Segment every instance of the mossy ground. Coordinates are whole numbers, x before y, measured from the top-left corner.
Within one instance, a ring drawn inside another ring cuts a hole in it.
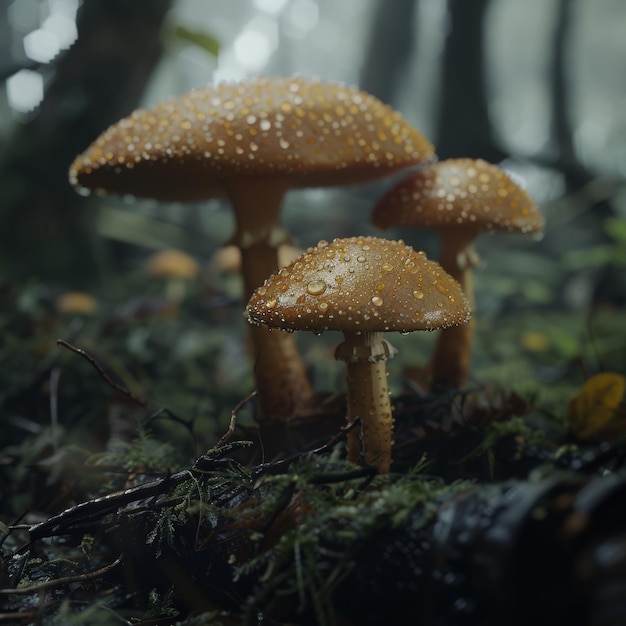
[[[564,471],[587,477],[613,473],[621,464],[620,428],[611,430],[611,439],[577,440],[568,430],[567,405],[587,377],[601,370],[625,373],[626,335],[622,311],[605,307],[586,319],[559,312],[510,314],[479,320],[471,385],[465,393],[425,394],[419,374],[432,348],[434,334],[391,337],[399,352],[389,369],[396,419],[394,462],[390,476],[375,476],[370,470],[347,465],[343,458],[343,371],[332,359],[334,336],[302,336],[301,345],[321,397],[317,408],[288,427],[257,427],[254,397],[242,403],[254,387],[238,304],[218,294],[205,295],[198,286],[179,308],[166,304],[154,284],[139,290],[130,277],[127,294],[89,316],[59,314],[54,307],[54,292],[36,281],[3,285],[1,316],[2,506],[3,558],[0,569],[4,622],[49,624],[132,623],[146,624],[323,623],[377,623],[364,616],[361,595],[383,576],[391,614],[399,616],[418,584],[439,584],[422,571],[438,572],[428,541],[441,507],[467,495],[514,479],[524,484]],[[120,499],[110,498],[65,514],[57,524],[45,520],[75,505],[147,483],[151,491]],[[225,447],[214,448],[226,431],[236,406],[236,427]],[[372,551],[386,555],[385,566],[370,563]],[[60,338],[85,351],[89,358],[55,342]],[[42,522],[35,541],[29,542],[28,527]],[[423,614],[437,615],[438,607],[420,608]]]

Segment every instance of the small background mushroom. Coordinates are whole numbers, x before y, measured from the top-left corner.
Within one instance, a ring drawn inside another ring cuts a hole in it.
[[[497,232],[538,233],[544,229],[544,218],[533,199],[501,169],[480,159],[450,159],[425,167],[403,179],[382,197],[373,211],[372,220],[377,227],[383,230],[393,226],[431,228],[437,232],[441,241],[440,263],[444,269],[460,283],[473,311],[474,307],[473,271],[481,262],[474,245],[475,238],[482,232],[492,233]],[[468,379],[475,320],[474,316],[469,324],[442,331],[432,361],[432,384],[456,387],[462,387]]]
[[[155,253],[147,259],[145,267],[147,274],[151,277],[165,281],[164,296],[168,304],[176,309],[187,295],[189,284],[200,276],[200,265],[192,256],[182,251],[171,249],[166,249]]]
[[[55,301],[55,308],[57,312],[61,314],[90,316],[96,312],[98,308],[98,301],[94,296],[88,293],[80,291],[66,291],[58,295]]]

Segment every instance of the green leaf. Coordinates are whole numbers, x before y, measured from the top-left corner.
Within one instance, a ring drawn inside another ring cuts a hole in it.
[[[617,262],[616,257],[618,253],[618,248],[613,244],[603,244],[580,250],[572,250],[565,254],[563,258],[563,263],[566,269],[571,270],[576,270],[594,267],[600,267]]]
[[[202,31],[191,30],[183,26],[174,26],[173,33],[176,38],[199,47],[203,49],[211,55],[217,58],[220,48],[220,43],[217,38],[210,34]]]
[[[608,234],[615,239],[620,243],[626,243],[626,220],[619,218],[607,218],[603,223],[604,228],[607,234]]]

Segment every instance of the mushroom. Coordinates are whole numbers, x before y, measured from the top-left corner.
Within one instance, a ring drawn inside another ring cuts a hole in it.
[[[329,329],[343,331],[344,340],[335,350],[335,359],[347,362],[347,417],[349,424],[359,417],[362,421],[363,448],[366,462],[375,464],[382,474],[390,469],[393,422],[385,362],[396,350],[382,337],[385,331],[410,332],[416,330],[431,330],[468,322],[470,313],[468,305],[458,283],[443,271],[439,265],[428,260],[424,252],[417,252],[403,242],[371,237],[354,237],[330,242],[321,241],[295,261],[267,279],[254,293],[246,307],[249,322],[289,331],[308,330],[319,333]],[[354,428],[348,432],[348,460],[360,462],[361,448],[359,433]]]
[[[212,255],[211,262],[211,266],[217,274],[240,274],[242,266],[241,251],[239,247],[233,244],[229,244],[220,248]],[[303,250],[290,243],[282,243],[277,248],[277,261],[278,265],[277,269],[284,267],[301,255]]]
[[[60,294],[55,301],[55,307],[57,312],[61,314],[82,315],[89,316],[95,313],[98,308],[98,302],[96,298],[90,294],[80,291],[67,291]]]
[[[151,255],[146,261],[146,270],[149,275],[165,281],[165,300],[176,308],[184,299],[187,291],[187,282],[197,278],[200,273],[200,267],[197,261],[187,253],[173,249],[165,249]]]
[[[441,240],[441,255],[439,261],[442,267],[459,282],[473,312],[474,306],[473,269],[481,263],[474,246],[475,237],[482,232],[504,231],[508,232],[537,233],[544,229],[544,219],[539,208],[526,191],[519,186],[501,169],[484,161],[465,158],[446,160],[429,166],[402,180],[381,198],[375,207],[372,217],[373,223],[382,230],[392,226],[432,228],[436,230]],[[468,377],[475,322],[474,316],[469,324],[448,329],[441,332],[431,364],[433,386],[458,387],[464,386]]]
[[[193,90],[179,99],[163,103],[150,110],[140,110],[109,128],[70,166],[70,182],[79,187],[167,200],[190,201],[226,195],[234,208],[237,229],[231,241],[241,248],[245,300],[278,267],[276,247],[290,239],[280,225],[280,206],[288,188],[352,184],[372,181],[431,158],[434,147],[395,110],[356,88],[295,77],[291,78],[261,78]],[[251,331],[257,361],[255,371],[261,406],[269,419],[287,420],[310,400],[312,392],[293,338],[262,329]]]
[[[234,301],[240,299],[241,289],[241,281],[242,257],[240,248],[233,244],[228,244],[219,248],[212,256],[209,263],[210,278],[215,283],[220,282],[219,288],[221,292]],[[303,250],[291,243],[283,243],[277,247],[277,259],[278,265],[276,269],[282,268],[302,254]]]

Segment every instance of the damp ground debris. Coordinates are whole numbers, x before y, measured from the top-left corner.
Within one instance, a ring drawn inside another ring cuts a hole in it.
[[[424,391],[414,361],[421,352],[407,347],[390,375],[399,378],[392,391],[395,416],[393,463],[389,475],[378,475],[374,466],[347,463],[344,450],[347,427],[341,384],[318,397],[312,411],[288,424],[258,425],[250,370],[237,362],[246,352],[230,352],[214,319],[224,319],[228,304],[190,300],[173,314],[157,302],[68,318],[55,310],[45,288],[34,282],[4,286],[2,319],[2,451],[0,459],[2,509],[0,579],[0,624],[356,624],[411,623],[434,624],[613,623],[624,614],[626,496],[623,387],[624,335],[619,312],[607,310],[595,326],[593,343],[562,339],[571,320],[553,318],[541,337],[527,335],[529,322],[508,318],[488,333],[477,332],[479,342],[474,380],[465,390]]]

